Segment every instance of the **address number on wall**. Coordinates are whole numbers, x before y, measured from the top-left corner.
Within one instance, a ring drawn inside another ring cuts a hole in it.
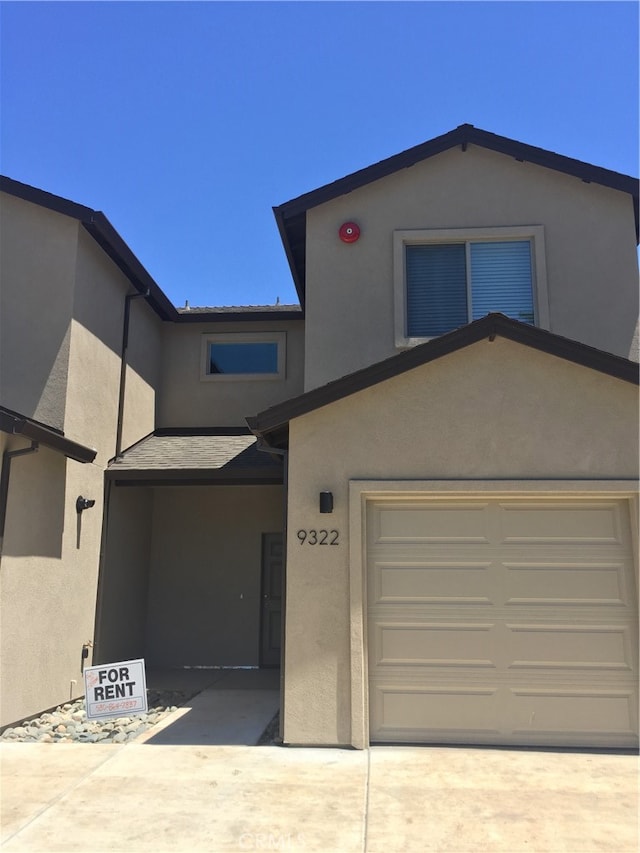
[[[297,536],[301,545],[339,545],[339,531],[334,529],[330,530],[323,529],[319,530],[311,529],[298,529]]]

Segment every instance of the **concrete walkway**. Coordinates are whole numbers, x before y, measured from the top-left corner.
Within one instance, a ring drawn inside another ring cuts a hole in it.
[[[8,851],[106,853],[182,853],[266,850],[331,853],[419,853],[430,851],[534,853],[608,851],[623,853],[638,850],[638,758],[627,754],[432,747],[377,747],[367,751],[253,746],[279,706],[278,671],[150,671],[147,683],[154,689],[202,691],[157,726],[128,744],[2,744],[2,849]]]
[[[169,717],[136,740],[136,743],[145,742],[159,745],[254,745],[278,710],[280,703],[280,671],[275,669],[259,670],[189,670],[150,670],[146,677],[150,689],[195,690],[201,691]]]
[[[150,742],[120,745],[58,744],[6,744],[1,746],[3,851],[64,851],[138,853],[166,851],[177,853],[266,850],[335,853],[392,853],[396,851],[492,851],[542,853],[548,851],[624,853],[637,850],[638,765],[635,755],[464,748],[378,747],[365,752],[333,749],[197,745],[154,745]]]

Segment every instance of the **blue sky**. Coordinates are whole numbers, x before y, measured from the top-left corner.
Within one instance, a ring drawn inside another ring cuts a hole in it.
[[[0,170],[3,174],[103,211],[162,288],[177,305],[273,304],[297,301],[271,207],[465,123],[628,174],[638,174],[638,4],[634,2],[266,2],[1,2]]]

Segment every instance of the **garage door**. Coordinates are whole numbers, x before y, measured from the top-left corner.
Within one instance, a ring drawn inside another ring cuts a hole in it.
[[[370,502],[367,509],[368,627],[370,730],[371,742],[425,742],[610,746],[637,745],[637,611],[628,502],[607,500],[465,499],[440,501],[412,499]]]

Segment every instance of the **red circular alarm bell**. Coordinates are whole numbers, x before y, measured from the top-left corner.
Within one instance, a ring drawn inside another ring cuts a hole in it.
[[[355,222],[346,222],[339,228],[339,236],[341,240],[346,243],[352,243],[357,241],[360,236],[360,228]]]

